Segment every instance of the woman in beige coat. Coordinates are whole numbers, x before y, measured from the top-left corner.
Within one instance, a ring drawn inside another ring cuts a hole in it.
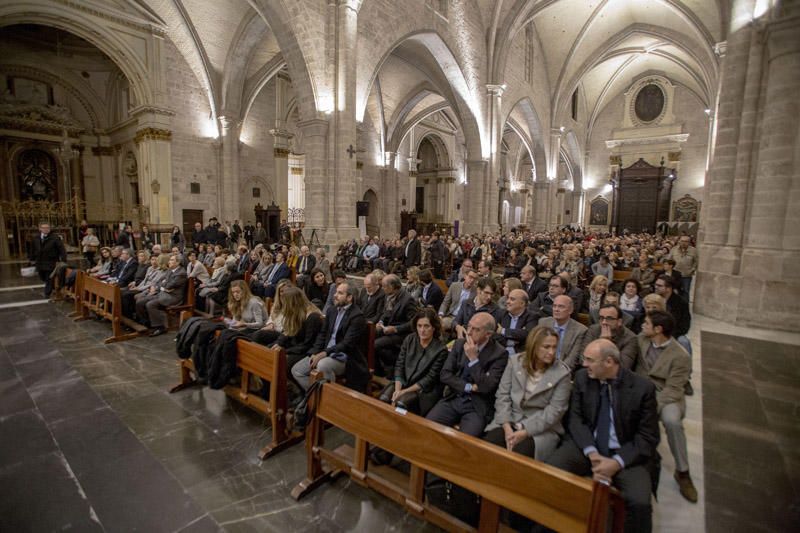
[[[559,335],[551,328],[540,326],[532,330],[527,337],[525,352],[511,356],[501,379],[496,397],[494,418],[487,428],[486,440],[508,449],[539,460],[544,460],[557,446],[564,431],[561,420],[568,408],[571,390],[570,372],[567,366],[555,358]]]

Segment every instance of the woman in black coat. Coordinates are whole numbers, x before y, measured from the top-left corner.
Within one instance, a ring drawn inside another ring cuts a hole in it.
[[[325,275],[322,270],[318,268],[313,268],[310,273],[310,280],[305,283],[304,288],[305,294],[308,300],[320,310],[323,308],[327,299],[329,290],[329,285],[326,280]]]
[[[385,388],[380,397],[382,401],[393,404],[402,403],[410,411],[423,416],[432,408],[441,397],[443,388],[439,376],[447,355],[446,345],[441,341],[441,322],[435,309],[428,307],[420,310],[412,321],[414,334],[408,335],[403,342],[394,370],[394,380]]]

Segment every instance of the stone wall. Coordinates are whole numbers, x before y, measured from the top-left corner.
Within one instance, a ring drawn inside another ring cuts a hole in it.
[[[173,186],[173,214],[175,225],[182,226],[182,209],[196,209],[203,210],[203,219],[206,223],[209,218],[219,214],[218,195],[219,161],[219,142],[214,138],[216,127],[211,117],[207,95],[183,57],[169,40],[165,40],[167,92],[167,100],[175,114],[172,118],[172,139],[171,143]],[[192,194],[189,187],[192,182],[200,183],[200,194]]]

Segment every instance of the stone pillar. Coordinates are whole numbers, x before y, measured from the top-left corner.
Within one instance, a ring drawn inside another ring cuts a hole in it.
[[[498,85],[488,84],[487,89],[487,116],[489,136],[491,149],[486,176],[483,186],[483,199],[485,206],[482,221],[483,226],[482,231],[499,231],[501,213],[499,207],[500,203],[501,157],[502,127],[501,121],[502,97],[505,89],[505,85]]]
[[[485,190],[485,182],[488,178],[487,174],[488,170],[488,161],[484,160],[467,161],[467,183],[465,187],[464,197],[466,204],[465,214],[461,226],[460,233],[481,233],[486,230],[483,222],[486,218],[486,210],[493,206],[484,194]]]
[[[227,220],[233,220],[239,218],[240,214],[239,206],[240,202],[239,151],[240,144],[239,140],[241,121],[238,117],[226,116],[220,116],[222,151],[221,155],[222,171],[219,183],[219,199],[220,211],[218,218],[221,223]]]
[[[584,217],[585,213],[586,192],[583,190],[579,190],[581,191],[573,192],[573,216],[572,218],[574,222],[582,226],[585,225]]]
[[[800,138],[796,119],[800,113],[797,97],[800,89],[800,17],[772,21],[764,28],[768,62],[764,67],[763,77],[767,83],[756,159],[758,163],[752,195],[748,231],[745,235],[741,266],[742,282],[737,322],[765,327],[780,326],[800,332],[797,318],[800,314],[800,275],[796,267],[800,259]]]
[[[532,229],[535,231],[545,231],[548,226],[547,222],[549,197],[550,185],[549,181],[538,180],[534,184],[533,200],[534,204]]]
[[[381,236],[384,237],[398,231],[398,214],[400,210],[398,197],[399,191],[398,175],[395,164],[396,158],[399,154],[392,152],[386,152],[384,155],[384,167],[380,170],[382,197],[378,199],[382,207],[382,212],[380,215],[380,222]]]
[[[138,148],[139,191],[142,204],[149,209],[149,222],[156,224],[173,224],[173,205],[172,182],[171,131],[163,129],[151,128],[144,128],[137,131],[134,139]]]
[[[289,172],[288,168],[289,142],[293,136],[286,128],[283,118],[286,113],[287,94],[289,90],[289,79],[281,72],[275,76],[275,127],[269,131],[274,138],[274,176],[276,203],[281,209],[281,215],[285,220],[288,216],[288,188]]]
[[[700,263],[696,280],[695,311],[730,322],[773,329],[800,330],[796,317],[800,314],[800,276],[794,266],[800,261],[800,161],[796,155],[800,138],[796,122],[800,109],[796,100],[800,84],[800,17],[773,8],[757,20],[751,21],[755,1],[740,0],[734,3],[722,74],[713,157],[706,185],[701,222]]]
[[[298,123],[299,129],[303,132],[304,148],[306,152],[305,161],[305,225],[308,230],[303,232],[307,239],[315,228],[319,233],[327,226],[328,218],[328,204],[326,200],[328,180],[328,159],[327,154],[329,121],[315,119]]]

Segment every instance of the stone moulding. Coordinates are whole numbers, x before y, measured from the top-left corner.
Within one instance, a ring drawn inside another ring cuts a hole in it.
[[[288,158],[290,154],[290,150],[286,148],[274,148],[274,152],[273,153],[275,158]]]
[[[644,145],[670,143],[682,143],[687,141],[689,137],[690,133],[684,133],[680,134],[675,134],[651,137],[644,137],[624,139],[613,139],[605,141],[606,147],[610,149],[626,145]]]
[[[173,133],[169,130],[149,127],[138,130],[134,138],[134,142],[139,143],[145,140],[155,140],[170,141]]]

